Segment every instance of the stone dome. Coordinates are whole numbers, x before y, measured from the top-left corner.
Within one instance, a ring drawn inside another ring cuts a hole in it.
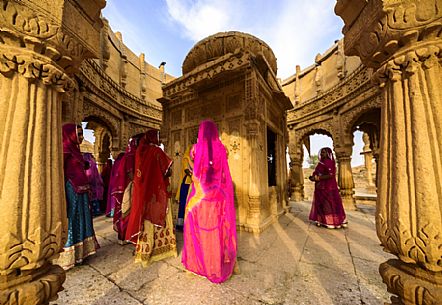
[[[184,60],[182,67],[182,71],[183,75],[190,72],[195,68],[205,63],[209,62],[229,53],[231,53],[240,48],[248,51],[256,55],[262,53],[271,67],[272,71],[276,74],[277,68],[276,58],[270,47],[263,41],[258,38],[246,33],[234,31],[227,32],[222,32],[209,36],[195,44],[193,48],[189,52]]]

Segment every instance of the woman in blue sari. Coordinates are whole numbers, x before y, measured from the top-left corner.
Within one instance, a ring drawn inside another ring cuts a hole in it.
[[[90,165],[83,158],[79,146],[83,139],[83,131],[81,127],[71,123],[63,125],[63,147],[64,165],[65,187],[67,208],[68,228],[68,234],[67,241],[58,259],[54,262],[62,267],[66,270],[71,268],[76,264],[82,263],[85,258],[96,253],[96,249],[99,247],[95,237],[89,203],[89,194],[90,188],[85,171]]]

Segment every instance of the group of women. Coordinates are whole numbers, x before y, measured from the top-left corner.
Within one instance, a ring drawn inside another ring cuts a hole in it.
[[[183,172],[177,198],[180,204],[176,228],[183,231],[182,263],[189,272],[205,277],[215,283],[222,283],[230,277],[237,266],[236,256],[237,250],[236,215],[234,205],[233,185],[228,164],[227,151],[220,140],[216,124],[209,119],[200,123],[197,143],[189,147],[183,157]],[[112,167],[105,167],[109,181],[107,188],[107,207],[106,214],[113,217],[114,228],[118,235],[119,243],[135,243],[135,261],[147,266],[155,261],[177,255],[176,242],[171,209],[169,183],[172,161],[159,146],[159,130],[150,130],[145,133],[132,137],[124,154],[120,154]],[[91,181],[86,173],[96,162],[89,156],[85,159],[80,150],[79,145],[83,139],[81,126],[66,123],[63,127],[63,146],[68,225],[68,239],[57,263],[67,270],[96,252],[98,245],[93,228],[91,207],[96,207],[97,191],[91,192]],[[326,148],[321,150],[319,163],[310,179],[316,183],[314,198],[310,215],[310,220],[330,228],[337,228],[346,224],[345,214],[336,184],[334,159],[330,149]],[[101,195],[105,191],[100,189]]]

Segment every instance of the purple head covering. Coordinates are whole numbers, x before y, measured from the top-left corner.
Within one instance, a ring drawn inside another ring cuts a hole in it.
[[[85,165],[83,157],[80,151],[78,140],[77,129],[77,125],[72,123],[67,123],[62,126],[63,143],[64,165],[64,173],[66,181],[70,181],[74,188],[77,193],[86,192],[89,188],[88,179],[85,172]]]
[[[90,153],[85,153],[84,152],[83,157],[85,161],[89,162],[90,166],[86,171],[86,174],[88,178],[90,186],[91,186],[91,200],[102,200],[103,198],[104,186],[102,178],[98,171],[97,165],[95,160],[92,154]]]

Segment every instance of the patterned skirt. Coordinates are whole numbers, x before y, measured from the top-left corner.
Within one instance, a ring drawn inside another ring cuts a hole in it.
[[[87,257],[95,253],[99,246],[96,239],[93,227],[91,211],[89,206],[88,193],[76,193],[71,183],[68,181],[66,184],[67,214],[68,220],[68,236],[67,241],[58,259],[54,260],[54,263],[60,265],[63,269],[67,270],[80,263]]]
[[[136,246],[135,262],[139,262],[145,267],[149,266],[151,263],[170,257],[177,257],[176,240],[173,224],[172,213],[169,201],[166,217],[166,227],[159,227],[154,225],[149,221],[145,220],[143,226],[143,230],[140,232]]]

